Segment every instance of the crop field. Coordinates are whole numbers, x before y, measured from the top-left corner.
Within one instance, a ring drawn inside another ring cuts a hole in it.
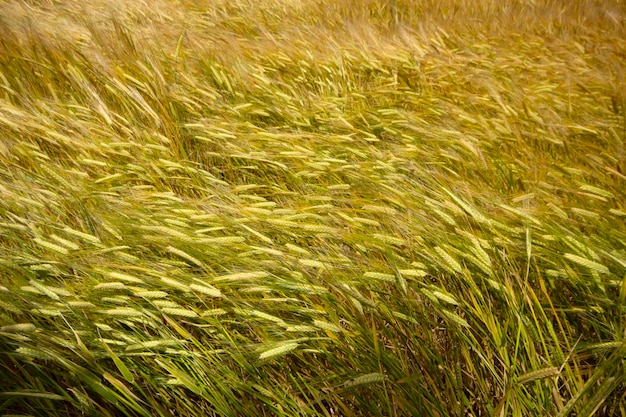
[[[220,416],[433,416],[626,416],[626,3],[621,0],[39,0],[0,1],[0,416]]]

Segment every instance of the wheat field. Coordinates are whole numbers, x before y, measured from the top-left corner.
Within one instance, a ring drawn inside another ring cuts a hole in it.
[[[44,0],[0,1],[0,416],[440,416],[626,416],[626,4],[621,0],[255,0]]]

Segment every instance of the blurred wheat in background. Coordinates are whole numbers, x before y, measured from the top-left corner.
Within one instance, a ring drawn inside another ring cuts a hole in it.
[[[184,1],[75,0],[11,1],[0,2],[0,413],[23,416],[626,416],[626,6],[623,1],[423,0],[227,0]]]

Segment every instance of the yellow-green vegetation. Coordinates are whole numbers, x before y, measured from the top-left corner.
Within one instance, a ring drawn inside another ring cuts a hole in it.
[[[214,0],[194,1],[70,0],[8,1],[0,3],[0,411],[7,415],[60,416],[626,416],[626,26],[623,0],[564,0]]]

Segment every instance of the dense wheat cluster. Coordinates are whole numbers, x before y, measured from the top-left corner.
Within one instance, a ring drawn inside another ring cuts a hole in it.
[[[0,2],[0,413],[19,416],[581,416],[626,416],[626,6],[622,0],[334,0],[44,0]]]

